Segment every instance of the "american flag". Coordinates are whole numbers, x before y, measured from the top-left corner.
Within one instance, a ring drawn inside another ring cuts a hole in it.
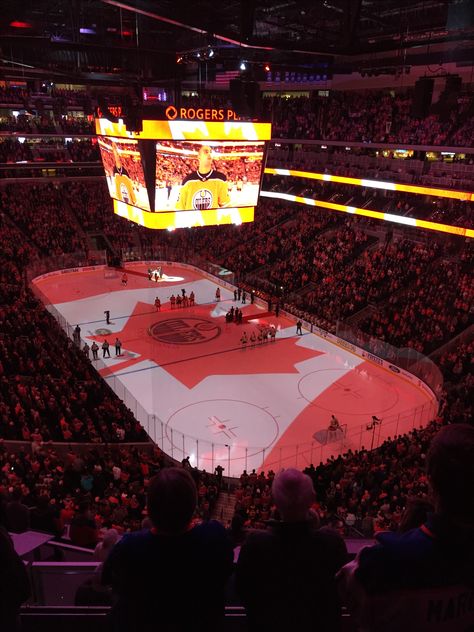
[[[215,82],[219,88],[220,87],[228,89],[229,87],[229,82],[234,79],[236,79],[240,76],[240,72],[241,71],[237,70],[228,71],[216,72]]]

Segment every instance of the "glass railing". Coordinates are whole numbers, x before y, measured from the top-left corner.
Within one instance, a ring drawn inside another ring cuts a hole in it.
[[[399,369],[404,370],[417,377],[429,387],[438,398],[441,394],[443,383],[443,376],[441,370],[430,358],[411,348],[398,348],[342,321],[338,321],[336,331],[337,336],[377,357],[389,362]]]

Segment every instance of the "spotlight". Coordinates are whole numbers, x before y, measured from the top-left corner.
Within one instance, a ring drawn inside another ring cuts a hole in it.
[[[246,69],[246,65],[244,61],[241,62],[239,67],[241,71],[245,71]]]
[[[264,70],[267,72],[271,71],[270,70],[270,68],[269,64],[267,64],[264,66]]]
[[[179,64],[183,63],[183,56],[178,56],[176,60],[176,63]]]
[[[209,48],[208,53],[208,57],[211,58],[214,56],[214,52],[212,48]]]

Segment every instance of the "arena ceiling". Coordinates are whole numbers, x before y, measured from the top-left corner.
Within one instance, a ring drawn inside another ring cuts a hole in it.
[[[468,51],[474,38],[474,1],[464,0],[222,0],[79,0],[3,0],[0,22],[0,48],[4,64],[40,67],[60,72],[81,72],[104,68],[115,72],[148,74],[148,78],[172,76],[177,56],[184,54],[190,57],[211,47],[214,61],[229,65],[242,57],[264,62],[294,61],[319,62],[325,59],[343,59],[349,64],[351,56],[376,54],[382,51],[406,51],[422,45],[456,41],[456,48],[465,46]]]

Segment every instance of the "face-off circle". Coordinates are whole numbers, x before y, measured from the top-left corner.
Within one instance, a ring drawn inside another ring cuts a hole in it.
[[[338,415],[369,415],[386,413],[391,410],[397,405],[399,396],[396,388],[391,384],[386,382],[383,377],[376,374],[368,376],[356,370],[344,373],[344,369],[333,368],[314,371],[302,376],[298,384],[298,390],[302,398],[306,400],[310,406]],[[321,390],[321,383],[328,383],[325,389]],[[330,380],[326,377],[334,375]]]
[[[171,344],[179,344],[183,345],[198,344],[210,341],[218,337],[221,332],[220,326],[213,322],[204,319],[189,317],[177,317],[160,321],[150,326],[149,331],[149,335],[159,342]]]
[[[169,418],[166,423],[166,437],[179,448],[181,444],[180,438],[181,434],[198,438],[201,449],[209,448],[210,444],[221,445],[231,445],[235,448],[248,448],[248,455],[255,454],[267,449],[277,440],[279,433],[279,426],[277,420],[267,409],[245,401],[229,399],[214,399],[193,403],[177,410]],[[233,450],[233,457],[240,453]]]

